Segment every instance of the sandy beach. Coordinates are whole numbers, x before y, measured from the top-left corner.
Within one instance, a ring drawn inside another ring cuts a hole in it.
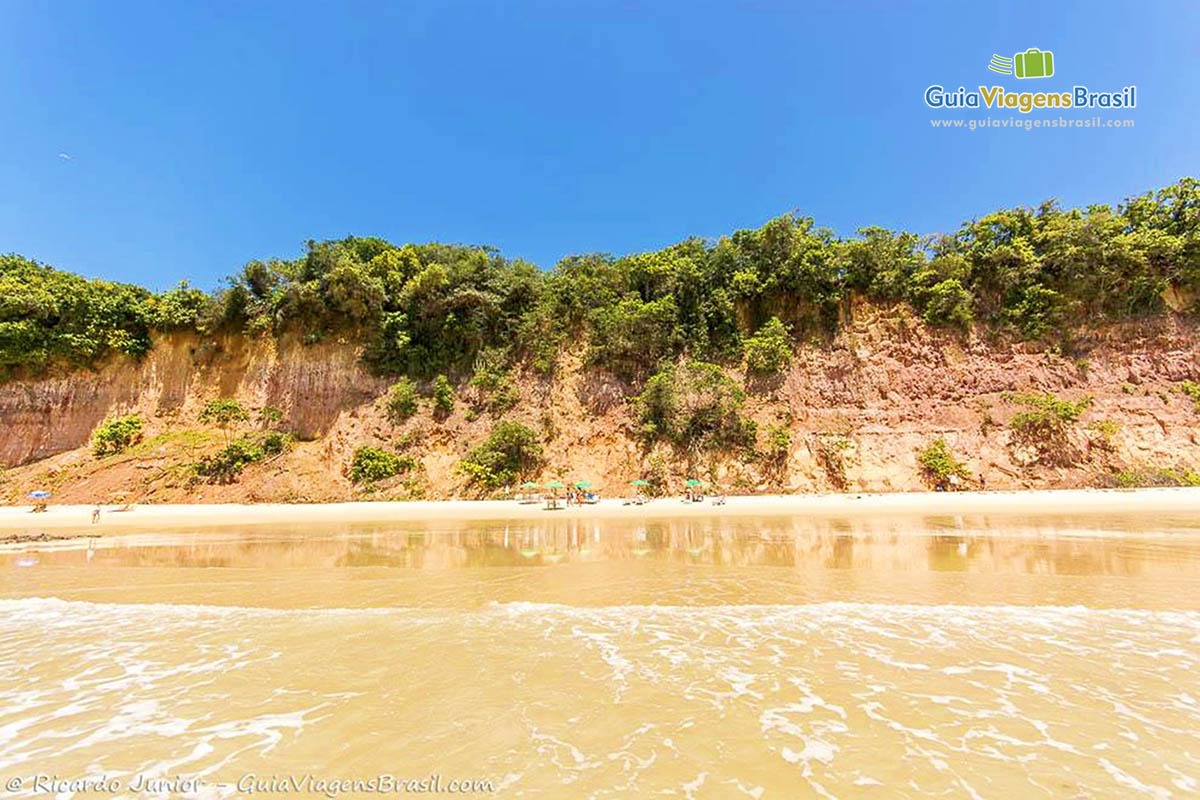
[[[15,535],[80,528],[101,529],[145,529],[332,522],[371,522],[435,520],[537,519],[549,517],[584,518],[656,518],[690,516],[712,517],[806,515],[820,516],[986,514],[1088,514],[1200,512],[1200,487],[1126,490],[1067,490],[995,492],[792,495],[731,496],[723,506],[709,502],[685,503],[678,497],[656,499],[644,505],[625,505],[622,499],[606,499],[596,504],[546,510],[542,504],[524,504],[514,501],[365,502],[326,504],[197,504],[139,505],[128,511],[118,511],[118,506],[102,506],[100,525],[91,525],[92,505],[51,505],[45,513],[32,514],[29,505],[0,507],[0,531]]]

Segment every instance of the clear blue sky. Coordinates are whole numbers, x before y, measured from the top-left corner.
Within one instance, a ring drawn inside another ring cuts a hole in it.
[[[622,253],[661,247],[690,235],[717,236],[796,208],[844,235],[868,223],[932,233],[1002,205],[1033,204],[1052,195],[1069,204],[1112,201],[1200,172],[1200,3],[922,3],[781,3],[405,2],[0,2],[0,252],[17,252],[80,273],[166,288],[182,277],[208,288],[252,258],[298,256],[306,239],[376,234],[397,242],[434,240],[490,244],[548,267],[565,254],[590,251]],[[933,130],[921,94],[930,83],[1035,90],[1085,84],[1097,89],[1139,86],[1136,129],[1091,131]],[[987,72],[988,59],[1036,46],[1054,51],[1058,75],[1044,81],[1020,81]]]

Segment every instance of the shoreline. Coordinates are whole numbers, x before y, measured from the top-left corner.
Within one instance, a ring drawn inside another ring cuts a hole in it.
[[[31,514],[31,505],[0,506],[0,532],[15,535],[67,530],[92,531],[176,528],[241,527],[266,524],[367,523],[450,520],[457,521],[526,520],[559,518],[582,519],[778,516],[964,515],[1093,514],[1188,512],[1200,515],[1200,487],[1117,490],[1107,489],[995,491],[987,492],[729,496],[726,504],[684,503],[678,496],[657,499],[644,505],[624,505],[622,499],[608,499],[594,505],[546,510],[542,504],[522,504],[515,501],[472,500],[306,504],[183,504],[139,505],[128,511],[118,511],[114,505],[103,505],[100,525],[91,525],[92,505],[51,505],[45,513]]]

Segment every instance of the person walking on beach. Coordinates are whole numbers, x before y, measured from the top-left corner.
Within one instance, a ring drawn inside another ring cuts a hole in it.
[[[98,503],[93,510],[91,516],[91,523],[95,524],[99,523],[100,519],[101,512],[101,508]]]

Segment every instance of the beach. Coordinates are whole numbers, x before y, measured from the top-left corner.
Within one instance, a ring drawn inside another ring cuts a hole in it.
[[[698,503],[683,502],[679,496],[655,499],[643,505],[626,504],[623,499],[605,499],[593,505],[564,507],[561,498],[557,509],[547,510],[543,503],[521,503],[515,500],[491,501],[464,500],[397,502],[361,502],[318,504],[183,504],[137,505],[125,512],[116,505],[103,505],[99,524],[90,524],[94,505],[50,505],[46,513],[30,513],[31,505],[0,507],[0,530],[11,536],[86,527],[95,530],[172,528],[313,523],[357,523],[435,520],[527,520],[555,518],[581,519],[780,516],[809,516],[822,517],[898,515],[903,516],[982,514],[997,515],[1055,514],[1200,513],[1200,487],[1124,490],[1058,490],[979,492],[729,496],[724,505],[715,505],[708,499]]]
[[[0,727],[14,732],[4,747],[9,775],[118,776],[129,787],[146,779],[195,781],[198,797],[245,797],[249,778],[311,774],[324,781],[366,780],[375,775],[428,775],[487,784],[481,793],[502,797],[857,797],[876,788],[888,796],[1020,796],[1124,796],[1135,781],[1157,797],[1190,794],[1199,776],[1188,755],[1200,717],[1194,666],[1200,656],[1200,539],[1197,489],[763,497],[731,497],[723,507],[664,499],[629,508],[616,501],[555,512],[508,502],[143,506],[126,513],[107,506],[99,525],[89,525],[91,506],[54,506],[43,516],[16,507],[0,511],[0,690]]]

